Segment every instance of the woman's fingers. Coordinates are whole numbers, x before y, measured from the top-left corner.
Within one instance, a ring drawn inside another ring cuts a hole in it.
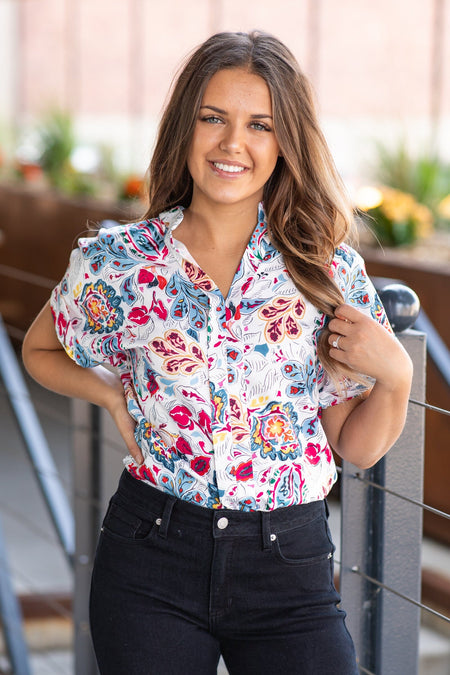
[[[395,337],[375,320],[350,306],[343,305],[336,309],[336,316],[329,323],[330,334],[328,340],[330,347],[329,353],[332,358],[351,367],[355,371],[384,382],[390,384],[394,381],[399,364],[403,362],[403,349]]]
[[[144,460],[141,450],[136,442],[134,434],[136,426],[136,422],[131,416],[128,411],[126,401],[122,392],[120,397],[116,402],[113,408],[109,408],[111,414],[121,436],[124,441],[128,451],[138,465],[142,464]]]

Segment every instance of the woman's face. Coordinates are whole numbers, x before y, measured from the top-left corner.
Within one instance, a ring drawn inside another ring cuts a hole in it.
[[[272,107],[269,89],[264,79],[241,68],[219,70],[209,81],[203,97],[188,156],[188,168],[193,180],[193,196],[191,206],[212,205],[256,205],[262,198],[263,188],[275,168],[279,153],[279,147],[273,128]]]

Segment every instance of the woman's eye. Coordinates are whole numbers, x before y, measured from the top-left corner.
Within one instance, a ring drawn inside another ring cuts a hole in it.
[[[215,116],[209,115],[210,116],[205,116],[200,119],[210,124],[217,124],[222,122],[223,121],[219,118]]]
[[[253,122],[251,126],[256,130],[259,131],[271,131],[271,129],[266,125],[262,123],[258,122]]]

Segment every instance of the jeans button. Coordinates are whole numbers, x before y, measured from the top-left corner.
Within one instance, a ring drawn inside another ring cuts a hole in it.
[[[226,517],[222,517],[218,519],[217,523],[217,527],[222,530],[226,528],[228,525],[228,520]]]

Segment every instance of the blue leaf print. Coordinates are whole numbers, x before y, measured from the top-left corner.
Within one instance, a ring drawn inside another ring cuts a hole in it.
[[[316,368],[312,359],[310,358],[306,364],[302,365],[294,361],[289,361],[284,365],[282,370],[284,377],[293,381],[286,387],[286,392],[288,396],[293,397],[301,396],[307,393],[311,396],[314,390],[316,384],[317,378]]]
[[[200,288],[193,286],[191,282],[183,279],[180,274],[175,273],[171,278],[165,289],[168,296],[175,300],[171,305],[170,314],[173,319],[178,320],[187,319],[190,327],[195,330],[201,330],[206,326],[209,307],[208,297]]]

